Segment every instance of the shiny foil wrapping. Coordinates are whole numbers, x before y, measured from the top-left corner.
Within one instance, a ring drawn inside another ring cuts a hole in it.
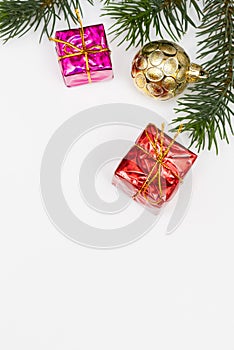
[[[173,197],[184,177],[191,167],[198,156],[193,153],[164,133],[153,124],[149,124],[138,138],[134,145],[121,161],[116,170],[113,177],[113,184],[137,201],[147,207],[152,212],[158,213],[158,208],[160,208]]]
[[[65,83],[69,87],[76,86],[89,83],[86,64],[86,58],[84,54],[79,54],[72,57],[63,58],[59,60],[61,70]],[[90,72],[91,82],[97,82],[112,79],[113,75],[110,51],[100,52],[93,53],[88,52],[88,64]],[[87,49],[95,49],[95,45],[100,46],[104,49],[108,49],[108,45],[104,27],[103,24],[84,27],[84,35],[85,45]],[[80,29],[72,29],[61,31],[56,31],[55,38],[69,43],[76,46],[81,50],[83,49],[81,34]],[[65,56],[71,54],[78,52],[73,48],[68,46],[63,43],[56,42],[56,50],[59,57]]]

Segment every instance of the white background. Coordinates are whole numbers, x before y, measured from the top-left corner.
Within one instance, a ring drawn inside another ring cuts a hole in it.
[[[185,220],[172,235],[166,236],[164,230],[153,230],[135,243],[123,248],[105,251],[86,248],[74,243],[60,234],[48,219],[41,202],[39,178],[41,160],[48,141],[56,129],[69,118],[80,111],[99,104],[122,102],[145,106],[170,120],[174,116],[173,107],[177,105],[175,100],[168,102],[157,102],[140,94],[134,87],[129,74],[131,60],[137,49],[126,51],[124,46],[117,47],[117,42],[110,43],[115,78],[111,81],[69,89],[64,85],[58,66],[53,44],[45,38],[39,46],[39,32],[31,33],[20,39],[15,39],[0,47],[1,79],[0,91],[1,111],[0,143],[1,147],[0,198],[1,211],[0,256],[0,348],[4,350],[67,350],[120,349],[127,350],[158,349],[163,350],[234,349],[234,263],[233,200],[234,196],[233,181],[234,167],[233,162],[234,142],[232,138],[230,144],[220,143],[220,152],[218,156],[214,152],[202,151],[193,169],[193,194],[191,204]],[[110,22],[107,18],[99,19],[99,5],[94,8],[84,3],[84,25],[103,22],[107,31]],[[194,62],[196,54],[196,41],[194,30],[190,29],[180,43]],[[56,29],[66,29],[66,25],[61,22]]]

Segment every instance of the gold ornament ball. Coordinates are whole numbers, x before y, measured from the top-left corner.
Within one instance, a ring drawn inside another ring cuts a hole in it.
[[[158,40],[146,44],[136,55],[133,60],[131,74],[137,88],[148,95],[161,100],[167,100],[181,93],[189,83],[193,83],[208,77],[208,72],[204,71],[200,65],[194,63],[190,63],[189,57],[182,47],[175,43],[165,40]]]

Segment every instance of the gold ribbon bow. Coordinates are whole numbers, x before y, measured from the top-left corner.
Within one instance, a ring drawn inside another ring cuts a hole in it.
[[[151,139],[147,131],[145,132],[147,137],[155,152],[156,160],[149,152],[139,145],[137,143],[135,146],[142,150],[145,153],[155,160],[155,164],[154,164],[145,181],[139,190],[133,196],[135,199],[139,194],[143,194],[146,200],[152,204],[152,205],[156,205],[160,203],[162,199],[163,191],[162,193],[161,172],[161,168],[163,167],[171,171],[172,174],[181,181],[183,180],[169,167],[165,163],[165,158],[170,150],[179,134],[181,133],[183,127],[181,124],[179,127],[176,134],[167,147],[165,151],[163,151],[164,143],[164,132],[165,124],[162,122],[160,142],[159,152],[157,148],[159,133],[158,129],[156,127],[156,134],[154,140]],[[156,180],[158,178],[159,200],[155,201],[151,200],[152,199],[147,198],[146,191],[152,182]],[[152,175],[157,165],[158,167],[156,174],[152,176]]]
[[[82,42],[82,48],[77,47],[77,46],[65,41],[58,39],[54,38],[50,38],[50,40],[59,43],[65,44],[64,50],[65,54],[65,55],[57,57],[59,61],[60,60],[71,57],[83,55],[85,56],[86,70],[86,71],[88,78],[89,83],[91,83],[92,82],[89,64],[88,57],[89,54],[93,54],[103,52],[110,52],[109,48],[104,48],[100,45],[94,45],[89,48],[86,47],[85,39],[84,34],[84,30],[81,18],[78,9],[76,9],[75,12],[77,16],[80,26],[80,35]],[[74,52],[70,53],[67,51],[67,47],[74,49]]]

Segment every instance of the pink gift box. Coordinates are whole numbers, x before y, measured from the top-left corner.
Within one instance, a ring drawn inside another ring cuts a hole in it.
[[[89,26],[83,28],[84,32],[84,38],[86,51],[85,55],[80,28],[61,31],[57,31],[55,35],[55,41],[59,40],[63,42],[56,42],[56,49],[59,59],[59,63],[65,84],[69,87],[81,85],[92,82],[96,82],[113,79],[113,75],[111,59],[104,27],[102,23],[97,25]]]

